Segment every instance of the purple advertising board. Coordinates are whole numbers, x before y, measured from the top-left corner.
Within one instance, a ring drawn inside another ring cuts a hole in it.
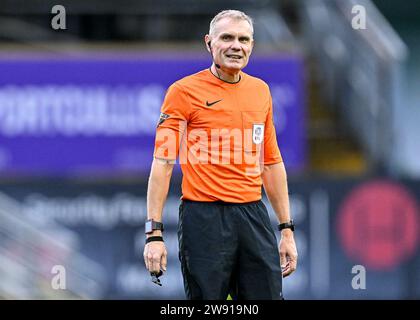
[[[183,77],[209,67],[210,61],[205,57],[162,55],[149,56],[111,56],[103,58],[93,55],[76,58],[54,58],[40,57],[8,59],[0,59],[0,175],[47,176],[69,176],[137,174],[143,175],[149,171],[152,158],[155,131],[162,101],[170,84]],[[260,77],[268,83],[273,97],[274,116],[280,148],[287,168],[293,172],[305,166],[305,138],[303,76],[302,58],[293,56],[273,56],[261,57],[255,56],[244,71],[254,76]]]

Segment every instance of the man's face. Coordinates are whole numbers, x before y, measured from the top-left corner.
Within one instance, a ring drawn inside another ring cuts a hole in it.
[[[249,57],[251,54],[253,46],[253,41],[251,27],[247,21],[228,18],[220,19],[215,26],[214,34],[206,37],[207,42],[211,40],[211,49],[215,63],[220,65],[221,68],[228,71],[236,72],[244,68],[248,63]]]

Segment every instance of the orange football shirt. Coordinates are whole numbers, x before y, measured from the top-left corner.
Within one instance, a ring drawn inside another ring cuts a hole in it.
[[[156,134],[154,157],[169,160],[179,159],[183,175],[182,188],[182,199],[211,202],[220,200],[225,202],[242,203],[260,200],[262,183],[261,175],[262,166],[282,162],[282,158],[277,142],[272,112],[272,100],[268,85],[264,81],[241,72],[239,81],[235,83],[224,82],[207,69],[177,81],[168,88],[161,110],[161,114]]]

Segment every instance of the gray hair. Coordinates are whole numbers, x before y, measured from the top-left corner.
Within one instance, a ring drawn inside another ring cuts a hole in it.
[[[240,20],[244,20],[248,22],[251,28],[251,32],[253,36],[254,31],[253,26],[253,21],[251,17],[247,15],[243,12],[238,10],[225,10],[220,12],[212,19],[210,23],[209,34],[213,35],[215,31],[215,26],[217,22],[224,18],[228,18]]]

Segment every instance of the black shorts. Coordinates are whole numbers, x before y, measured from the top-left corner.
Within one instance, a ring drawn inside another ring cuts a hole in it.
[[[179,209],[178,238],[179,242],[179,255],[183,277],[185,293],[188,299],[213,300],[226,300],[229,293],[234,300],[271,299],[282,299],[282,279],[277,242],[266,208],[262,201],[242,204],[235,204],[220,202],[199,202],[183,200]]]

